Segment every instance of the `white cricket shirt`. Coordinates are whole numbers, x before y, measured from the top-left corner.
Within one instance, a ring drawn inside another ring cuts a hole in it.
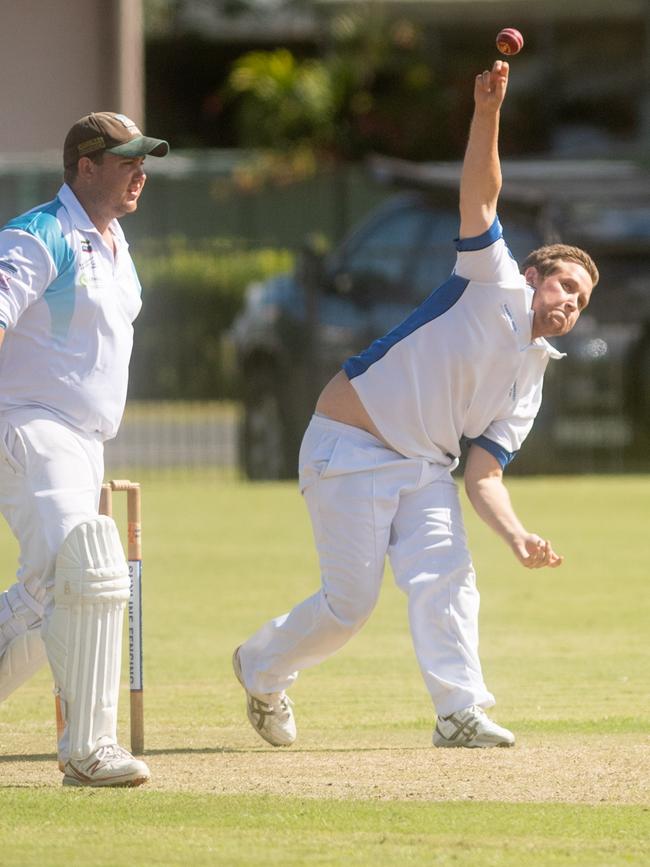
[[[54,200],[10,221],[0,232],[0,327],[7,329],[0,353],[0,411],[23,409],[44,410],[72,426],[105,439],[114,437],[121,420],[126,399],[129,363],[133,339],[132,323],[141,308],[141,289],[122,229],[116,219],[110,225],[115,245],[115,255],[106,245],[71,189],[64,183]]]
[[[531,428],[541,402],[543,376],[549,359],[563,356],[543,338],[532,340],[532,288],[527,285],[504,241],[500,224],[498,218],[482,236],[457,241],[457,261],[452,275],[403,322],[356,357],[349,358],[342,366],[363,404],[382,436],[396,451],[408,457],[423,457],[430,461],[450,465],[460,457],[462,436],[478,442],[505,466],[520,447]]]

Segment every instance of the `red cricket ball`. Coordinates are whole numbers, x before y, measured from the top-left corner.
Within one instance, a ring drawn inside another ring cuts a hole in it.
[[[513,55],[519,53],[523,47],[524,43],[522,34],[516,28],[503,28],[498,34],[496,38],[496,45],[499,52],[505,55]]]

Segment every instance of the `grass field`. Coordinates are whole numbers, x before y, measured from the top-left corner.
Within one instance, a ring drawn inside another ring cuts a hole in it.
[[[518,743],[513,750],[433,750],[430,745],[434,716],[417,671],[408,633],[404,598],[394,587],[389,571],[378,608],[360,636],[317,670],[304,672],[293,691],[300,738],[291,750],[273,750],[255,737],[246,720],[243,693],[230,672],[231,650],[265,619],[282,612],[317,588],[317,569],[305,507],[292,484],[247,485],[230,480],[144,480],[145,712],[147,759],[153,774],[151,785],[135,790],[63,790],[54,755],[53,699],[45,670],[0,708],[0,864],[5,865],[263,865],[277,864],[622,865],[650,863],[650,696],[648,670],[648,525],[650,477],[513,479],[509,489],[528,527],[549,536],[567,559],[562,569],[530,572],[520,568],[503,544],[465,510],[482,594],[482,656],[487,682],[499,700],[493,717],[516,732]],[[0,555],[9,584],[16,551],[8,530],[1,525]],[[124,691],[121,712],[122,740],[128,745],[128,691]]]

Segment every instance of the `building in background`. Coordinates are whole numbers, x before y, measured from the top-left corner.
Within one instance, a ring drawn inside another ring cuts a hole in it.
[[[0,157],[20,154],[21,158],[46,151],[60,152],[66,132],[75,120],[91,111],[108,110],[119,111],[131,117],[138,123],[144,123],[143,61],[144,55],[142,0],[0,0],[2,27],[2,50],[0,54],[0,79],[2,83],[2,123],[0,127]]]

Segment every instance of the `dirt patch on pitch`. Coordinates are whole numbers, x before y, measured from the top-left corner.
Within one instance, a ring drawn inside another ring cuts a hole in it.
[[[227,753],[212,757],[170,756],[150,756],[155,788],[197,790],[218,794],[268,794],[303,797],[326,798],[501,801],[506,802],[564,802],[598,804],[645,804],[649,803],[648,772],[650,765],[650,742],[623,745],[613,741],[609,744],[585,744],[580,746],[531,744],[508,749],[485,750],[379,749],[336,751],[273,750]]]
[[[512,802],[563,802],[589,804],[649,804],[650,739],[584,737],[578,745],[566,738],[524,743],[512,749],[482,750],[438,750],[428,748],[272,749],[259,748],[154,750],[146,758],[152,772],[151,788],[156,790],[233,795],[262,794],[307,798],[391,800],[466,800]],[[41,756],[22,757],[0,756],[0,774],[3,786],[59,786],[61,778],[51,757]]]

